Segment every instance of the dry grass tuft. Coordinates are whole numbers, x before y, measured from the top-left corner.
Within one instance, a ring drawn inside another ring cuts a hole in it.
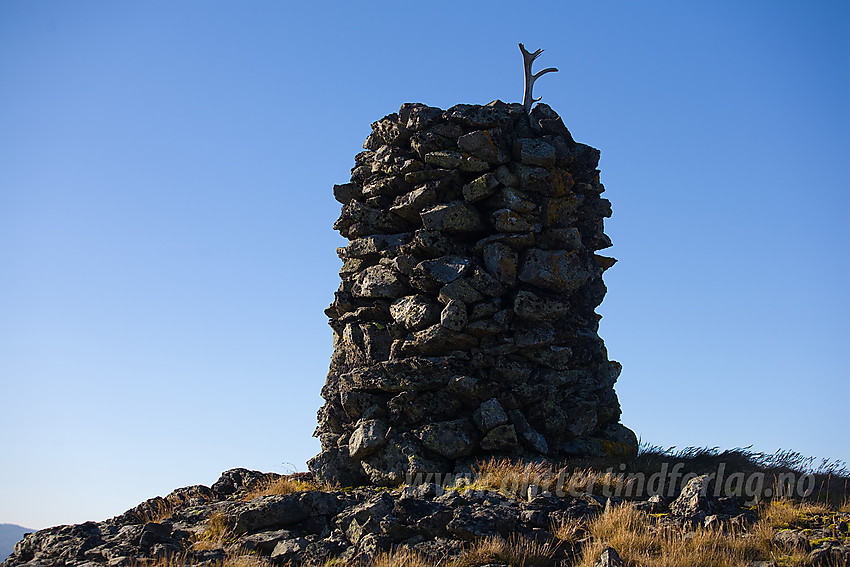
[[[322,491],[327,492],[341,489],[338,486],[327,482],[319,483],[315,482],[310,474],[296,473],[297,474],[280,476],[276,475],[270,475],[265,481],[261,482],[246,493],[242,499],[247,501],[261,496],[280,495],[284,495],[302,491]]]
[[[158,523],[172,516],[175,507],[167,500],[161,497],[156,497],[148,500],[139,505],[131,511],[137,522],[143,524],[153,522]]]
[[[499,459],[491,458],[490,460],[477,463],[474,469],[476,480],[465,488],[472,489],[483,489],[496,491],[506,496],[523,499],[527,497],[529,488],[538,492],[547,491],[559,496],[595,493],[628,494],[630,480],[625,476],[608,471],[602,472],[586,468],[563,467],[557,468],[548,462]]]
[[[254,555],[239,555],[232,553],[228,553],[222,560],[204,563],[204,567],[269,567],[270,564],[267,558],[261,557]],[[138,560],[130,563],[130,567],[187,567],[194,564],[183,555],[169,555],[149,560]]]
[[[764,507],[760,514],[761,520],[773,528],[783,529],[790,528],[805,528],[812,517],[827,515],[834,512],[827,506],[819,502],[784,500],[774,500]]]
[[[207,520],[207,524],[205,529],[194,536],[192,548],[196,550],[201,550],[218,549],[235,542],[236,538],[233,532],[229,519],[222,513],[212,513]]]
[[[710,565],[720,567],[737,567],[758,559],[764,555],[757,539],[733,533],[725,534],[720,531],[700,529],[688,532],[669,527],[660,527],[653,525],[651,517],[627,504],[610,509],[590,523],[588,530],[593,539],[584,549],[579,566],[591,567],[597,562],[602,551],[607,545],[615,548],[627,565],[646,567],[678,567],[684,565]]]
[[[422,555],[408,548],[400,548],[392,552],[378,554],[374,559],[372,563],[373,567],[434,567],[434,562],[428,559]],[[334,560],[330,560],[321,567],[341,567],[347,564]]]
[[[557,550],[555,546],[549,543],[541,543],[533,541],[518,535],[515,535],[506,540],[498,537],[490,537],[477,541],[469,550],[456,560],[451,563],[452,567],[471,567],[488,564],[499,564],[548,567],[554,564],[553,558]]]
[[[549,530],[557,540],[573,544],[577,543],[587,536],[587,528],[588,520],[581,518],[565,518],[564,520],[553,524]]]

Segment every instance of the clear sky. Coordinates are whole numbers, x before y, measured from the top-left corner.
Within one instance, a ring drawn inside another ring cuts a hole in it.
[[[331,227],[339,212],[331,186],[344,182],[372,122],[412,101],[436,106],[522,99],[522,63],[517,44],[546,49],[534,68],[559,67],[536,83],[535,93],[559,112],[577,140],[602,149],[600,168],[615,214],[606,224],[619,263],[609,271],[600,334],[624,370],[617,386],[625,423],[652,445],[797,450],[807,455],[850,460],[848,424],[850,143],[850,3],[825,1],[609,2],[328,2],[153,0],[144,2],[4,0],[0,8],[0,521],[36,528],[110,518],[146,499],[188,484],[211,484],[225,468],[242,467],[279,472],[302,470],[320,446],[311,435],[333,344],[324,311],[338,285],[340,237]]]

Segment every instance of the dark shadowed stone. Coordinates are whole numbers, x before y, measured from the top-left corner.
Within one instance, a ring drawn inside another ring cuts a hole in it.
[[[514,302],[514,310],[518,317],[538,321],[551,321],[566,314],[569,310],[569,304],[561,299],[550,299],[539,295],[529,291],[519,291],[516,296]]]
[[[415,331],[425,328],[437,322],[440,317],[440,309],[439,305],[423,295],[414,295],[401,298],[392,303],[390,307],[390,312],[394,320],[405,326],[408,330]]]
[[[494,173],[487,173],[465,185],[462,190],[465,201],[469,203],[475,202],[488,197],[494,193],[499,185]]]
[[[404,438],[393,438],[388,441],[387,445],[375,454],[363,460],[361,464],[364,471],[372,483],[381,486],[391,486],[396,485],[421,473],[426,474],[447,469],[447,463],[438,458],[426,454],[419,440]]]
[[[425,105],[408,108],[403,105],[402,109],[399,113],[400,119],[410,131],[419,131],[428,128],[440,120],[443,114],[443,110],[439,108],[426,106]]]
[[[473,426],[466,418],[452,421],[438,422],[426,426],[419,431],[419,437],[426,448],[444,457],[452,459],[471,454],[477,445],[477,435]]]
[[[364,478],[359,466],[356,462],[351,460],[347,450],[343,453],[339,448],[335,447],[325,450],[315,457],[308,461],[308,467],[315,477],[320,480],[338,483],[344,486],[349,486],[356,485],[362,482]]]
[[[509,417],[514,426],[517,433],[524,445],[537,452],[543,454],[548,454],[549,450],[548,444],[545,438],[530,425],[523,414],[518,410],[510,410]]]
[[[445,150],[427,153],[424,157],[425,164],[433,165],[437,167],[449,169],[457,168],[464,160],[464,156],[457,152]]]
[[[498,400],[494,397],[481,404],[473,415],[473,421],[482,433],[486,433],[495,428],[508,423],[508,417]]]
[[[567,293],[577,289],[592,276],[585,268],[577,255],[571,252],[563,251],[548,251],[537,249],[529,249],[526,253],[525,258],[518,276],[521,281],[548,290],[563,293]]]
[[[414,269],[414,274],[423,275],[442,283],[449,283],[459,278],[469,269],[471,263],[470,259],[457,256],[445,256],[432,260],[427,260],[419,263]]]
[[[555,148],[551,145],[541,140],[532,138],[519,138],[514,143],[514,156],[523,164],[535,166],[549,167],[554,165],[556,156]]]
[[[410,147],[419,157],[424,159],[424,156],[432,152],[444,150],[452,150],[456,148],[456,141],[429,130],[420,131],[413,134],[410,140]]]
[[[250,470],[242,468],[238,468],[228,470],[222,473],[220,477],[210,488],[216,497],[221,498],[231,495],[242,489],[249,489],[253,487],[258,483],[266,479],[266,475],[257,471]]]
[[[438,191],[435,182],[430,182],[416,188],[402,196],[396,198],[395,203],[390,209],[391,212],[401,217],[410,222],[414,223],[419,221],[421,211],[437,202],[438,196]]]
[[[372,132],[364,143],[363,148],[371,150],[377,150],[384,145],[391,145],[397,143],[403,144],[406,140],[410,138],[411,133],[406,127],[398,123],[398,115],[393,113],[376,122],[372,123]]]
[[[474,303],[483,299],[481,294],[467,278],[460,278],[443,286],[440,290],[438,295],[438,299],[441,303],[446,304],[453,300],[461,301],[466,304]]]
[[[500,243],[496,242],[488,245],[484,248],[483,257],[486,270],[500,282],[510,286],[516,284],[518,254],[509,247]]]
[[[430,230],[441,230],[454,233],[472,232],[482,230],[484,227],[478,212],[459,201],[437,205],[427,209],[420,214],[424,227]]]
[[[353,240],[344,248],[342,248],[344,256],[352,258],[364,258],[373,255],[384,253],[395,254],[401,245],[411,240],[413,234],[409,233],[385,235],[375,235],[363,237]]]
[[[507,104],[501,101],[494,101],[484,106],[463,104],[455,105],[447,110],[445,114],[449,118],[471,128],[491,128],[504,125],[511,122],[525,112],[520,104]]]
[[[515,452],[518,448],[518,439],[513,425],[502,425],[493,429],[483,437],[480,443],[483,450],[505,453]]]
[[[231,513],[230,519],[233,526],[233,530],[236,535],[255,532],[268,528],[280,526],[292,525],[305,519],[305,512],[299,502],[299,495],[295,493],[281,496],[270,496],[260,497],[245,503]]]
[[[492,536],[500,536],[506,538],[514,531],[518,517],[518,510],[504,506],[464,506],[455,512],[454,517],[448,525],[449,531],[457,537],[466,540],[472,540]]]
[[[500,209],[492,213],[492,220],[493,226],[497,231],[509,233],[514,232],[527,232],[532,230],[533,226],[528,220],[518,213],[509,209]]]
[[[452,374],[451,366],[444,363],[439,359],[431,359],[415,357],[410,357],[403,360],[382,362],[368,367],[361,367],[340,375],[340,389],[380,392],[399,392],[412,389],[428,389],[444,385],[447,383]]]
[[[459,137],[457,142],[459,149],[492,164],[500,164],[504,163],[508,160],[508,156],[498,139],[498,133],[485,130],[477,130]]]

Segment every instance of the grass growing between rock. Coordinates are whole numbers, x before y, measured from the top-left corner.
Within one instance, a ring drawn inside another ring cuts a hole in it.
[[[670,527],[654,525],[650,515],[639,511],[628,503],[610,509],[588,524],[587,533],[592,540],[584,547],[579,565],[583,567],[593,567],[598,560],[603,549],[610,546],[616,550],[627,565],[639,565],[643,567],[677,567],[685,565],[709,565],[721,567],[737,567],[762,558],[766,550],[762,538],[745,536],[741,533],[728,533],[700,528],[693,531],[685,531]]]
[[[206,550],[222,548],[227,545],[233,543],[236,539],[229,521],[225,515],[220,513],[213,513],[208,518],[205,529],[194,536],[192,548],[196,550]]]
[[[535,492],[547,491],[560,494],[600,493],[604,491],[626,490],[630,484],[629,480],[611,472],[567,465],[559,467],[547,462],[499,459],[492,459],[478,463],[474,469],[475,477],[474,481],[462,488],[495,491],[512,498],[527,498],[529,488]]]
[[[296,473],[289,475],[271,475],[265,480],[260,482],[245,493],[242,499],[247,501],[261,496],[280,495],[285,495],[302,491],[329,491],[340,490],[339,486],[334,484],[325,482],[321,483],[315,482],[309,473]]]

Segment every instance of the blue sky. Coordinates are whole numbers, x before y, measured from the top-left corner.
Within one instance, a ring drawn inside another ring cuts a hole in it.
[[[560,68],[539,81],[534,92],[560,113],[576,139],[602,149],[601,175],[615,214],[606,224],[619,263],[607,273],[600,334],[624,370],[617,386],[625,423],[648,443],[666,446],[742,447],[850,460],[847,423],[850,271],[848,261],[850,194],[850,7],[847,3],[763,1],[664,2],[449,3],[212,1],[140,2],[7,0],[0,7],[0,521],[36,528],[107,518],[181,485],[212,483],[224,469],[301,470],[320,447],[311,436],[332,346],[324,311],[338,285],[336,247],[344,243],[331,227],[339,212],[331,186],[344,182],[372,122],[415,100],[435,106],[522,99],[522,64],[517,42],[546,49],[535,66]]]

